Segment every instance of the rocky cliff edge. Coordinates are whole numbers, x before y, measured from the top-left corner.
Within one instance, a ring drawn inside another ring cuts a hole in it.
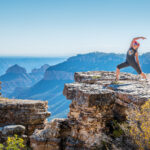
[[[6,140],[8,136],[11,136],[15,134],[22,136],[22,138],[26,139],[27,142],[29,142],[29,136],[33,133],[35,129],[43,129],[45,125],[46,121],[46,118],[50,116],[50,112],[47,111],[48,105],[48,101],[30,100],[14,99],[0,98],[0,143],[2,143]]]
[[[115,72],[95,71],[90,71],[86,72],[75,72],[74,77],[75,83],[65,83],[63,93],[66,98],[73,101],[70,105],[70,111],[66,119],[54,119],[46,125],[44,129],[40,130],[36,130],[30,138],[31,142],[31,147],[35,150],[94,150],[98,149],[125,150],[133,150],[137,149],[137,145],[135,144],[133,140],[118,124],[128,125],[127,118],[130,111],[136,107],[140,108],[150,97],[150,83],[146,81],[141,80],[140,76],[127,73],[121,73],[119,82],[115,82]],[[150,79],[149,75],[146,76]]]

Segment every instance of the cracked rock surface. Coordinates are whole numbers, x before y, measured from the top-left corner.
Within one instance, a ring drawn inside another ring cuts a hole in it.
[[[127,73],[121,73],[119,82],[115,82],[115,72],[97,71],[90,71],[86,72],[75,72],[74,77],[75,83],[67,83],[64,85],[63,94],[68,99],[73,101],[70,105],[70,111],[68,114],[67,118],[61,119],[54,119],[46,125],[44,129],[40,130],[36,130],[30,138],[31,142],[31,147],[35,150],[95,150],[99,149],[122,150],[136,150],[137,148],[132,139],[127,135],[123,132],[119,133],[119,136],[113,133],[119,132],[117,131],[118,126],[115,130],[114,127],[114,122],[126,123],[127,112],[135,106],[140,108],[150,97],[150,82],[142,80],[140,76]],[[150,79],[150,75],[147,73],[148,80]]]

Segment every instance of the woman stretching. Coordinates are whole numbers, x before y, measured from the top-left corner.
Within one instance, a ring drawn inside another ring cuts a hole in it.
[[[116,71],[116,80],[120,79],[119,78],[120,69],[123,68],[130,66],[134,68],[138,74],[139,74],[145,79],[146,79],[146,75],[142,72],[139,62],[138,55],[138,51],[137,51],[140,45],[136,40],[140,39],[144,39],[143,40],[147,38],[143,37],[136,37],[138,38],[134,38],[131,43],[129,50],[127,51],[126,60],[125,62],[118,65]],[[135,59],[136,57],[136,61]]]

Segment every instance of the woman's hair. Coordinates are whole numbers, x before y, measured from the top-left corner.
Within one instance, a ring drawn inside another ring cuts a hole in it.
[[[134,45],[136,45],[140,46],[140,43],[136,41],[135,40]]]

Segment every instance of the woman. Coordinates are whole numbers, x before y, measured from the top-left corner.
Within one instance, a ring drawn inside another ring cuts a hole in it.
[[[142,72],[139,62],[138,55],[138,51],[137,51],[140,45],[136,40],[140,39],[144,39],[143,40],[147,38],[143,37],[136,37],[138,38],[134,38],[131,43],[129,50],[127,51],[126,60],[125,62],[120,64],[117,66],[116,75],[116,80],[120,79],[119,78],[120,69],[130,66],[134,68],[138,74],[139,74],[145,79],[146,79],[146,75]],[[135,59],[136,57],[136,61]]]

